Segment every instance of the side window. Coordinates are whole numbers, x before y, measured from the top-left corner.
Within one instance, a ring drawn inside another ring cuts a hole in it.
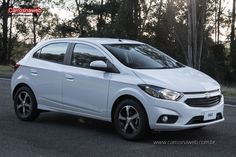
[[[40,48],[38,51],[37,51],[33,54],[33,58],[39,58],[39,57],[41,50]]]
[[[71,64],[74,66],[76,66],[84,68],[90,68],[90,63],[93,61],[98,60],[102,60],[106,62],[106,57],[101,54],[97,49],[92,47],[88,45],[82,44],[76,44],[74,48],[72,57]]]
[[[68,48],[68,43],[53,43],[55,44],[51,44],[46,46],[42,48],[38,58],[49,61],[59,63],[63,63],[65,54],[66,54],[67,46]]]

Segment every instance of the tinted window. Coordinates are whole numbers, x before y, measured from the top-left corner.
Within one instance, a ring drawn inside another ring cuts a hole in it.
[[[39,58],[39,57],[41,50],[41,49],[37,51],[33,54],[34,59],[35,58]]]
[[[76,44],[73,51],[72,59],[71,64],[75,66],[86,68],[90,68],[90,63],[93,61],[97,60],[101,60],[106,61],[106,59],[97,49],[92,47],[88,45],[82,44]]]
[[[106,44],[108,45],[104,45],[121,63],[131,68],[138,69],[157,69],[176,68],[183,67],[183,65],[182,64],[177,62],[171,58],[164,54],[158,50],[148,45],[142,44]]]
[[[59,63],[63,63],[65,54],[67,49],[68,43],[54,43],[56,44],[51,44],[46,46],[42,48],[40,53],[39,58],[45,60],[54,62]]]

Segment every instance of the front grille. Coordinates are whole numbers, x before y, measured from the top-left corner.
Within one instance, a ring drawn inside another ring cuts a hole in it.
[[[222,114],[221,113],[217,113],[216,118],[216,119],[206,121],[202,120],[205,118],[202,116],[197,116],[193,117],[189,122],[188,121],[186,125],[195,124],[205,123],[210,122],[217,120],[219,120],[223,118]]]
[[[192,107],[208,107],[218,105],[221,100],[221,95],[217,95],[219,96],[215,96],[207,98],[190,98],[185,101],[185,103]]]

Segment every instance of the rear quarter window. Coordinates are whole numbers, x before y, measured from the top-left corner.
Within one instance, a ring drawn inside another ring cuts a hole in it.
[[[50,44],[44,47],[37,51],[33,54],[33,58],[36,58],[48,61],[59,63],[63,63],[64,61],[65,55],[67,50],[68,44],[69,43],[52,43],[54,44]]]

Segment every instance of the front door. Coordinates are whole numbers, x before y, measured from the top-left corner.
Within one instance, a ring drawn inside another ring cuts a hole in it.
[[[71,111],[79,112],[82,115],[90,117],[102,118],[106,118],[107,102],[108,93],[110,78],[111,74],[103,71],[96,70],[90,69],[90,63],[95,60],[106,60],[106,57],[96,48],[90,45],[85,44],[81,43],[77,43],[74,47],[72,52],[72,56],[70,60],[70,65],[66,66],[64,70],[63,87],[63,102],[68,108]]]

